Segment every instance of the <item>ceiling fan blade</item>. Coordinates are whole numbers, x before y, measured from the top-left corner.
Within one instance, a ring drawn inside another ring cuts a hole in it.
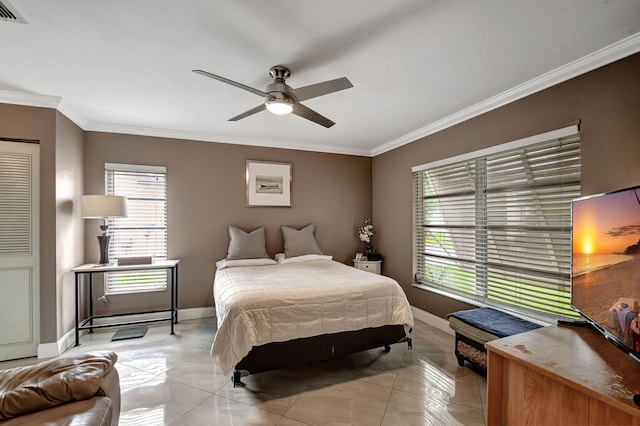
[[[315,84],[298,88],[291,91],[291,93],[296,100],[300,102],[309,99],[346,89],[353,87],[352,83],[345,77],[340,78]]]
[[[214,79],[231,85],[242,89],[260,96],[266,96],[268,94],[262,91],[240,83],[234,81],[221,76],[216,75],[202,70],[192,70],[193,72],[204,76],[209,77]]]
[[[293,107],[292,113],[321,125],[327,128],[329,128],[335,124],[334,122],[325,117],[311,109],[299,103],[295,103]]]
[[[228,121],[237,121],[259,112],[266,109],[266,108],[265,104],[260,104],[260,105],[245,112],[234,117],[229,119]]]

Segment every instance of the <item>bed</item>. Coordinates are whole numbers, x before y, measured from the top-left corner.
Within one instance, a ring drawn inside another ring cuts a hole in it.
[[[276,368],[324,360],[359,351],[382,347],[388,352],[392,343],[407,342],[410,348],[413,317],[404,292],[396,281],[387,277],[356,269],[332,260],[330,256],[314,254],[281,258],[277,261],[268,258],[227,260],[218,262],[214,282],[214,295],[218,328],[211,349],[212,356],[223,373],[232,375],[233,385],[238,385],[242,376]]]

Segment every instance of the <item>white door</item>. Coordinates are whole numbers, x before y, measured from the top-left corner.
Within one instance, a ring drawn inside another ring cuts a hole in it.
[[[40,338],[39,264],[39,145],[35,143],[9,142],[0,141],[0,361],[35,356]]]

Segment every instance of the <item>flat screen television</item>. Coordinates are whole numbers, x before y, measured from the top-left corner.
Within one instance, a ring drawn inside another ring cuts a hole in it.
[[[614,344],[640,361],[640,331],[638,314],[640,301],[640,186],[632,188],[577,199],[572,202],[572,257],[571,280],[571,306],[584,316],[590,325],[597,329]]]

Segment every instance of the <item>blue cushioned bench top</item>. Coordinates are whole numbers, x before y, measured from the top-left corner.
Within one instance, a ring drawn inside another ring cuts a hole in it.
[[[468,324],[498,337],[505,337],[543,327],[542,326],[500,311],[490,308],[479,308],[468,310],[455,312],[447,315],[447,318],[453,317]]]

